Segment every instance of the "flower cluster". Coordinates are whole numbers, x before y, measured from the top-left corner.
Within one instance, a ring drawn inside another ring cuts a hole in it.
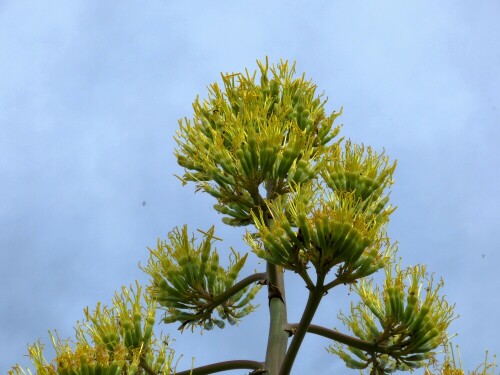
[[[147,368],[150,373],[165,374],[171,374],[173,357],[173,351],[167,347],[167,342],[163,338],[160,343],[154,336],[152,331],[155,320],[155,303],[144,294],[141,287],[137,284],[136,289],[123,287],[120,294],[115,294],[112,307],[102,306],[99,302],[93,312],[85,308],[85,320],[76,326],[76,341],[62,340],[57,334],[51,334],[52,343],[57,357],[53,361],[47,362],[43,355],[44,346],[39,342],[29,347],[29,356],[38,375],[85,375],[92,374],[115,375],[122,374],[133,375],[139,373]],[[8,374],[13,375],[25,375],[32,373],[16,366]]]
[[[439,298],[438,292],[443,285],[442,281],[434,285],[433,276],[428,277],[424,266],[411,267],[401,271],[397,265],[393,276],[391,267],[386,267],[386,280],[382,291],[372,285],[372,280],[361,280],[353,287],[363,301],[355,306],[352,304],[349,316],[341,315],[342,320],[355,336],[366,342],[373,343],[384,350],[377,352],[365,352],[348,346],[349,351],[357,357],[356,359],[347,354],[340,344],[330,347],[330,351],[339,355],[350,368],[365,368],[371,365],[373,374],[383,374],[397,370],[409,370],[425,366],[428,361],[433,359],[435,354],[434,350],[447,341],[448,337],[446,331],[449,325],[456,317],[453,312],[453,307],[443,298]],[[425,287],[425,298],[421,291]]]
[[[197,99],[194,104],[194,120],[179,120],[180,126],[176,139],[178,146],[176,153],[178,162],[186,171],[181,179],[184,183],[191,181],[197,182],[197,188],[214,196],[219,201],[213,208],[226,215],[224,222],[230,225],[247,225],[252,223],[251,211],[258,207],[264,207],[264,199],[259,190],[262,184],[267,190],[267,197],[271,198],[288,192],[291,184],[304,183],[314,178],[319,172],[319,161],[327,149],[326,144],[338,134],[340,127],[333,127],[334,120],[340,113],[326,114],[324,108],[325,101],[315,94],[316,86],[303,78],[294,78],[295,66],[290,67],[286,61],[270,68],[266,60],[265,64],[258,62],[261,74],[260,85],[255,82],[256,73],[222,75],[224,90],[220,89],[217,83],[211,85],[208,98],[202,103]]]
[[[260,214],[252,213],[258,231],[257,235],[247,235],[246,239],[258,256],[274,264],[279,265],[303,275],[309,261],[313,264],[318,274],[326,275],[331,268],[338,265],[337,276],[338,283],[351,283],[359,278],[367,276],[375,272],[387,263],[394,249],[386,236],[385,227],[394,208],[388,205],[388,195],[383,195],[386,187],[392,184],[392,174],[396,165],[389,165],[387,158],[380,156],[368,149],[345,142],[345,153],[339,147],[332,147],[328,159],[321,171],[326,186],[319,183],[310,183],[291,186],[289,195],[281,196],[266,205],[267,210],[260,210]],[[270,213],[270,221],[265,213]]]
[[[232,255],[228,269],[224,270],[219,263],[219,256],[215,248],[212,252],[212,244],[215,239],[213,227],[206,232],[202,232],[204,237],[203,241],[196,247],[195,238],[189,238],[186,225],[181,230],[175,229],[169,233],[170,243],[159,241],[156,249],[150,249],[150,258],[147,266],[143,270],[152,277],[151,294],[162,308],[166,308],[166,314],[163,320],[167,323],[182,322],[180,329],[189,326],[193,327],[199,325],[206,329],[211,329],[214,324],[223,329],[225,320],[234,325],[239,319],[253,311],[256,307],[249,303],[254,298],[261,286],[258,284],[249,289],[248,285],[232,293],[227,293],[234,285],[240,271],[244,264],[248,254],[242,257],[232,249]],[[213,310],[218,311],[219,319],[212,317]]]

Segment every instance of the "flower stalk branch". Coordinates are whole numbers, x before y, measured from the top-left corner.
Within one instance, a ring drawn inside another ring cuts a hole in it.
[[[307,329],[307,332],[321,336],[346,345],[368,352],[373,353],[379,353],[388,354],[392,352],[386,347],[377,345],[377,344],[359,339],[342,333],[335,330],[332,330],[318,325],[310,324]],[[298,329],[300,323],[293,323],[288,325],[288,329],[292,331]]]
[[[324,275],[318,273],[317,282],[313,290],[309,291],[309,296],[301,319],[294,334],[290,345],[288,349],[279,374],[282,375],[289,375],[293,366],[295,360],[309,326],[320,303],[324,295]]]
[[[256,361],[250,360],[234,360],[230,361],[227,361],[215,363],[208,365],[180,372],[176,372],[177,375],[205,375],[217,373],[232,370],[245,369],[260,370],[264,371],[264,363]]]

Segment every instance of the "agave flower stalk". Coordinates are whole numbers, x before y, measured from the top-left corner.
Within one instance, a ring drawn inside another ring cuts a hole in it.
[[[211,329],[237,323],[256,308],[251,304],[262,285],[267,285],[270,317],[267,347],[263,361],[241,359],[214,363],[178,373],[195,375],[210,374],[233,369],[252,369],[252,374],[289,375],[306,333],[317,334],[337,342],[328,349],[343,360],[347,367],[376,375],[425,367],[428,374],[430,365],[436,361],[436,350],[449,340],[448,327],[455,317],[452,306],[439,294],[442,284],[427,276],[424,266],[416,266],[402,270],[394,261],[396,246],[387,236],[387,225],[395,208],[389,203],[395,165],[385,154],[337,137],[341,127],[333,124],[342,111],[327,113],[325,100],[311,80],[295,76],[295,66],[283,61],[270,67],[267,61],[258,63],[259,72],[222,74],[222,82],[210,85],[207,98],[194,100],[194,117],[179,119],[175,155],[184,172],[179,178],[183,184],[193,182],[196,190],[208,193],[215,199],[214,207],[228,226],[247,226],[245,240],[253,253],[265,261],[265,272],[257,272],[245,277],[240,276],[248,256],[230,248],[228,266],[222,267],[213,227],[202,233],[200,240],[188,234],[187,226],[174,229],[151,250],[147,266],[141,267],[151,278],[145,294],[141,287],[124,288],[114,296],[112,307],[98,303],[94,310],[85,309],[85,320],[77,325],[75,342],[51,335],[56,354],[55,361],[47,362],[43,356],[43,346],[39,343],[30,347],[29,352],[38,375],[139,374],[155,375],[176,373],[171,349],[153,334],[157,308],[164,310],[163,323],[180,323],[179,329],[192,328]],[[351,335],[313,324],[314,313],[331,288],[346,285],[359,295],[361,301],[339,316]],[[303,279],[309,295],[299,323],[288,323],[284,271],[293,271]],[[386,280],[379,289],[367,277],[384,267]],[[446,359],[442,374],[462,373],[452,360]],[[18,366],[9,371],[11,375],[32,375]],[[495,368],[486,358],[482,373]]]

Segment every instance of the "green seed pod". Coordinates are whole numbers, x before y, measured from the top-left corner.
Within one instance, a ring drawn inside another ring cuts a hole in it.
[[[384,321],[384,316],[382,310],[372,301],[370,301],[364,300],[365,304],[370,310],[379,320],[380,321]]]
[[[289,240],[294,244],[298,246],[301,246],[300,242],[297,237],[297,235],[293,229],[292,228],[288,220],[283,220],[280,224],[282,225],[281,226],[284,230]]]
[[[121,373],[122,365],[121,367],[117,361],[113,361],[109,367],[108,370],[108,375],[118,375]]]
[[[186,295],[185,294],[180,292],[176,289],[172,287],[168,286],[170,287],[165,288],[165,290],[160,290],[153,293],[154,298],[159,301],[162,300],[177,302],[181,302],[181,301],[185,300]]]
[[[253,162],[252,155],[248,149],[248,147],[245,147],[243,151],[244,151],[244,157],[247,164],[249,168],[250,174],[250,176],[253,176],[254,172],[258,169],[258,161],[257,164],[255,164]]]
[[[242,318],[242,317],[246,316],[255,310],[256,306],[254,306],[249,304],[243,308],[237,315],[238,318]]]
[[[398,370],[407,371],[411,371],[414,369],[416,369],[424,366],[424,363],[422,362],[408,361],[409,362],[401,363],[397,368]]]
[[[146,323],[144,331],[143,342],[145,343],[149,343],[151,339],[152,335],[152,331],[155,323],[155,318],[150,316],[146,319]]]
[[[183,309],[188,310],[194,307],[190,304],[188,306],[186,299],[184,299],[184,304],[183,302],[165,301],[162,305],[169,308],[178,309]]]
[[[157,277],[155,274],[154,281],[154,285],[161,291],[166,290],[169,286],[168,282],[162,277],[160,276]]]
[[[201,262],[200,264],[198,276],[198,280],[202,283],[202,287],[205,288],[205,274],[211,248],[211,241],[210,243],[211,234],[213,234],[213,229],[212,232],[209,232],[209,236],[206,237],[201,246],[201,254],[200,258]]]
[[[276,238],[274,235],[269,232],[268,232],[263,236],[264,243],[267,248],[273,252],[277,253],[285,259],[287,259],[288,255],[283,246]]]
[[[404,295],[400,289],[396,286],[393,290],[393,296],[395,307],[394,305],[395,311],[395,317],[398,321],[402,321],[404,314]]]
[[[236,171],[235,168],[233,161],[230,157],[226,156],[225,156],[218,160],[217,161],[218,163],[224,172],[230,175],[234,175]]]
[[[182,268],[184,277],[186,281],[187,285],[191,286],[191,287],[195,285],[196,280],[195,279],[195,274],[197,274],[197,272],[195,269],[195,265],[189,257],[186,257],[183,259],[188,260],[182,263]]]
[[[123,326],[123,329],[124,343],[127,348],[133,348],[137,346],[138,341],[134,336],[134,330],[133,325],[130,321],[126,320],[128,321],[122,322]]]
[[[268,151],[266,151],[268,155],[267,168],[269,169],[269,173],[272,174],[275,163],[279,153],[280,146],[279,145],[275,145],[273,146],[269,146],[266,150]]]
[[[395,293],[395,289],[392,285],[386,289],[386,290],[390,307],[390,317],[397,320],[397,303]]]
[[[270,81],[270,92],[271,96],[276,98],[279,94],[280,90],[280,83],[276,80],[274,79]]]
[[[225,327],[225,323],[222,321],[217,319],[213,319],[213,322],[221,329],[223,329]]]
[[[288,262],[288,255],[282,245],[274,239],[269,232],[264,238],[264,242],[267,252],[265,252],[263,258],[266,259],[273,259],[272,263],[284,265]]]
[[[247,162],[244,151],[242,149],[238,149],[235,153],[236,156],[240,165],[240,169],[243,174],[246,178],[250,178],[251,176],[251,171],[250,167]]]
[[[437,328],[433,328],[428,331],[422,337],[415,340],[411,345],[414,348],[423,348],[421,347],[427,348],[429,343],[430,342],[434,339],[439,336],[441,332]]]
[[[236,219],[248,219],[248,213],[245,212],[240,209],[236,210],[237,209],[231,209],[228,205],[216,204],[213,207],[215,210],[221,213],[226,215],[231,216]],[[238,206],[232,206],[235,208]]]
[[[216,211],[220,213],[225,214],[227,215],[230,211],[229,209],[226,205],[217,203],[219,204],[214,204],[213,207]]]
[[[248,286],[240,290],[231,297],[230,300],[231,301],[233,306],[236,308],[236,306],[234,306],[235,303],[239,301],[248,290],[249,287]]]
[[[326,241],[326,235],[328,232],[328,223],[327,221],[325,226],[325,221],[320,221],[316,220],[314,224],[315,224],[315,238],[314,238],[317,245],[324,251],[326,251],[329,246],[328,245]]]
[[[228,288],[232,286],[238,275],[240,271],[244,265],[248,255],[248,253],[243,256],[243,257],[239,258],[231,268],[228,273],[228,278],[226,279],[226,283],[230,283],[229,286],[226,285]]]
[[[355,360],[350,357],[349,358],[345,360],[346,366],[347,367],[353,369],[365,369],[367,366],[367,364]]]
[[[235,182],[232,176],[228,175],[226,175],[216,167],[215,166],[208,171],[207,171],[213,181],[217,183],[218,185],[222,186],[231,185],[235,185]]]
[[[401,288],[397,288],[396,291],[396,300],[398,304],[398,321],[403,321],[404,317],[405,308],[404,307],[404,293],[402,289]]]
[[[270,155],[271,157],[269,150],[273,150],[271,148],[266,146],[262,143],[259,148],[259,164],[262,175],[265,177],[269,174],[271,170],[270,169],[272,164],[270,162]]]
[[[288,178],[293,181],[297,183],[301,183],[305,181],[307,179],[307,175],[304,168],[297,165],[292,167],[290,170]]]
[[[414,333],[415,334],[419,332],[424,323],[424,318],[425,320],[430,311],[429,307],[424,305],[415,317],[414,321],[412,323],[409,327],[410,331]]]
[[[404,314],[403,321],[408,326],[411,324],[415,315],[416,309],[416,303],[418,299],[418,298],[414,293],[416,292],[408,292],[410,293],[407,298],[407,303]]]
[[[238,304],[233,307],[237,308],[241,308],[248,304],[251,300],[253,300],[258,292],[261,288],[261,285],[257,284],[251,289],[249,293],[245,296],[243,300],[241,300]],[[237,301],[237,299],[234,300]]]
[[[301,237],[303,242],[306,247],[310,244],[311,239],[308,225],[307,221],[307,217],[305,213],[301,212],[297,214],[297,219]]]
[[[391,320],[393,312],[392,311],[392,306],[390,297],[389,290],[391,287],[389,287],[385,292],[383,296],[384,298],[385,312],[386,312],[385,316],[385,320]]]
[[[253,134],[249,134],[248,143],[248,147],[251,160],[251,165],[253,166],[254,170],[257,170],[259,165],[259,155],[257,147],[257,143],[255,139],[255,135]]]
[[[355,264],[369,244],[369,241],[361,236],[356,230],[352,230],[353,234],[351,235],[352,239],[351,250],[346,254],[346,262],[350,264]]]
[[[286,149],[285,149],[283,153],[282,157],[279,163],[277,171],[277,177],[279,177],[283,178],[287,177],[288,172],[294,161],[296,157],[296,154],[294,150]]]
[[[247,219],[249,216],[249,208],[247,204],[244,204],[247,202],[242,201],[241,202],[229,203],[228,204],[232,211],[230,214],[236,218],[243,219]],[[253,204],[250,208],[250,210],[253,206]]]
[[[368,358],[365,353],[361,350],[357,348],[351,347],[349,345],[348,349],[359,358],[364,361],[367,361],[368,359]]]
[[[179,294],[184,295],[186,294],[188,290],[188,286],[185,281],[182,274],[180,274],[178,270],[174,269],[171,269],[167,271],[167,276],[168,280],[175,288],[179,293]]]
[[[347,246],[346,245],[347,237],[351,230],[351,225],[346,223],[333,223],[333,228],[332,232],[334,233],[336,240],[335,246],[336,250],[336,253],[342,253]]]
[[[189,321],[196,320],[196,315],[194,314],[181,311],[177,311],[174,313],[169,317],[166,316],[164,319],[165,322],[167,322],[167,318],[170,322],[183,321]]]
[[[140,313],[136,313],[133,317],[134,332],[134,336],[137,338],[138,342],[142,341],[142,324],[141,326],[142,321],[142,317]]]
[[[208,291],[213,293],[215,289],[215,284],[217,272],[219,265],[219,258],[217,252],[216,253],[215,251],[210,260],[210,267],[207,273]]]
[[[353,333],[359,338],[366,341],[368,338],[364,332],[362,331],[358,325],[352,325],[350,327]]]
[[[355,273],[357,277],[363,277],[369,275],[368,271],[372,268],[376,255],[371,252],[367,253],[369,254],[362,254],[358,259],[353,265],[353,269],[357,269]]]
[[[89,369],[87,359],[85,356],[81,356],[83,357],[80,357],[80,367],[81,375],[89,375]]]
[[[127,369],[127,375],[135,375],[138,371],[138,366],[136,364],[132,363],[132,365],[131,363]]]
[[[375,323],[371,317],[365,319],[365,321],[366,325],[370,332],[372,337],[371,338],[372,340],[376,340],[381,334],[377,327]]]

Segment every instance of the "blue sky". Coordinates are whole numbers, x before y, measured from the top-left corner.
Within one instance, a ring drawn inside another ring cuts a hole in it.
[[[422,263],[445,280],[445,293],[461,316],[449,329],[460,334],[453,340],[460,345],[465,367],[471,369],[483,359],[485,348],[500,355],[498,316],[500,310],[498,266],[500,259],[498,242],[500,166],[500,3],[496,1],[287,1],[191,2],[155,1],[63,1],[37,2],[10,0],[0,2],[0,282],[1,374],[17,362],[25,364],[26,345],[40,339],[49,344],[47,330],[56,328],[62,337],[72,336],[74,323],[83,318],[83,307],[108,302],[119,286],[147,280],[136,265],[147,260],[149,247],[175,226],[187,223],[192,231],[216,224],[216,234],[224,238],[220,251],[231,246],[246,252],[241,240],[242,231],[225,227],[211,208],[213,198],[195,193],[192,185],[184,188],[173,175],[181,173],[173,155],[173,138],[178,118],[192,115],[191,103],[198,94],[205,97],[207,85],[220,79],[219,73],[256,69],[255,59],[296,60],[298,73],[305,72],[329,98],[329,111],[344,107],[342,135],[385,152],[399,162],[391,195],[398,208],[389,227],[390,236],[398,242],[403,265]],[[178,334],[174,325],[161,327],[164,333],[171,333],[178,340],[171,346],[184,356],[179,367],[188,368],[194,355],[199,366],[217,360],[243,358],[260,360],[264,357],[267,328],[265,292],[260,298],[261,308],[235,328],[203,334]],[[338,360],[324,350],[327,340],[307,337],[293,373],[349,373]],[[338,328],[337,313],[347,305],[347,289],[328,294],[314,322]],[[289,276],[288,297],[290,320],[298,320],[305,297],[301,283]],[[249,262],[247,272],[263,266],[256,261]]]

